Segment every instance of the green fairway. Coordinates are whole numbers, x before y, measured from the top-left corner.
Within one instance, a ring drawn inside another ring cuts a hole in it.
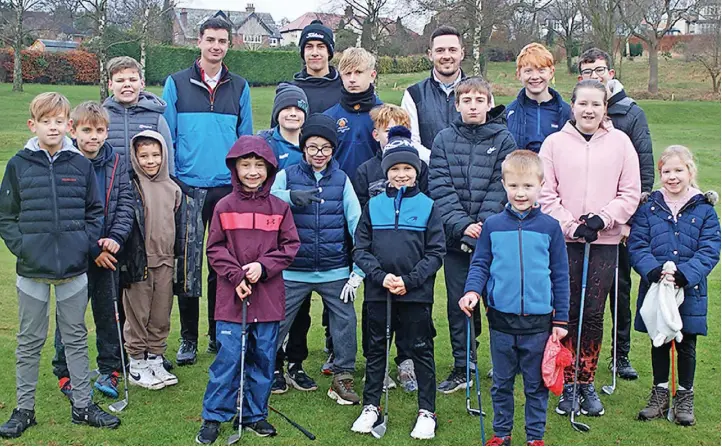
[[[646,402],[651,384],[650,342],[647,335],[633,332],[631,359],[641,378],[634,382],[618,381],[614,396],[601,395],[607,413],[601,418],[579,418],[591,426],[591,431],[585,434],[572,431],[568,419],[554,414],[557,397],[550,397],[546,443],[553,445],[720,445],[720,271],[718,266],[709,279],[709,336],[699,338],[695,389],[697,426],[685,428],[660,420],[644,423],[635,420],[636,415]],[[1,445],[80,445],[192,445],[201,421],[200,412],[212,356],[205,353],[208,337],[202,337],[199,344],[199,360],[197,365],[173,369],[179,380],[179,385],[159,391],[151,391],[130,387],[130,404],[121,416],[122,424],[118,430],[101,430],[70,424],[70,404],[59,391],[52,370],[54,320],[50,323],[50,335],[43,351],[36,407],[38,424],[17,440],[0,440]],[[464,391],[437,397],[438,430],[436,438],[430,442],[413,441],[409,436],[416,414],[416,396],[397,389],[391,391],[389,429],[383,440],[351,433],[350,428],[362,407],[340,407],[325,396],[331,380],[318,372],[324,360],[320,297],[313,296],[313,327],[309,337],[311,356],[304,365],[307,371],[319,384],[319,391],[307,393],[292,390],[284,395],[270,397],[272,405],[314,433],[317,445],[476,445],[480,444],[478,420],[465,413]],[[700,188],[720,191],[720,102],[683,102],[639,101],[648,116],[657,156],[669,144],[684,144],[692,149],[698,159]],[[18,326],[15,284],[15,260],[4,244],[0,244],[0,422],[7,420],[15,405],[15,337]],[[7,161],[31,135],[26,126],[28,105],[33,96],[43,91],[56,90],[66,94],[73,105],[85,100],[98,98],[98,88],[93,86],[63,86],[25,85],[26,93],[11,93],[9,84],[0,84],[0,97],[4,117],[0,122],[0,166],[3,170]],[[434,312],[436,329],[435,350],[438,382],[450,372],[451,360],[443,274],[438,274]],[[259,438],[246,434],[239,444],[284,445],[307,445],[313,443],[272,412],[268,420],[280,431],[276,438]],[[252,88],[254,130],[268,127],[274,92],[272,87]],[[422,74],[382,76],[378,92],[383,100],[398,103],[406,86],[426,76]],[[606,335],[596,381],[598,390],[612,381],[607,367],[611,341],[609,330],[612,316],[607,312]],[[519,377],[515,393],[517,406],[513,436],[513,445],[525,445],[522,383]],[[482,377],[482,396],[487,417],[485,423],[487,438],[492,436],[491,380]],[[179,323],[177,307],[173,309],[167,356],[174,361],[179,343]],[[488,334],[485,320],[480,349],[480,370],[485,374],[489,367]],[[86,314],[89,330],[91,367],[95,367],[95,336],[92,313]],[[360,393],[363,387],[364,362],[359,351],[356,370],[356,390]],[[572,78],[558,76],[561,91],[568,99]],[[204,298],[201,302],[200,331],[207,330]],[[226,423],[217,444],[222,445],[233,429]],[[95,400],[105,408],[113,401],[96,393]],[[497,95],[496,104],[508,104],[512,97]],[[160,87],[151,87],[151,91],[160,94]],[[360,299],[356,304],[359,317],[361,304]],[[494,67],[495,77],[502,72]]]

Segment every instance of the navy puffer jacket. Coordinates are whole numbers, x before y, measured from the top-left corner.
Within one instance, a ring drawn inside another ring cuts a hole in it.
[[[682,333],[703,335],[707,334],[707,317],[708,298],[707,277],[720,259],[720,224],[712,203],[702,194],[695,195],[679,212],[675,221],[660,192],[656,190],[638,210],[633,218],[631,233],[627,242],[632,266],[641,275],[634,328],[642,333],[647,331],[639,312],[650,285],[646,278],[648,273],[668,261],[673,261],[688,283],[684,290],[684,301],[679,308],[683,323]]]
[[[437,135],[432,146],[429,171],[429,192],[438,207],[443,220],[447,243],[447,247],[459,250],[464,230],[471,224],[484,221],[489,217],[502,211],[507,199],[501,181],[501,164],[507,155],[516,149],[515,142],[504,121],[504,106],[497,106],[489,112],[486,123],[481,125],[467,125],[458,120]]]
[[[307,162],[303,161],[286,169],[287,190],[307,190],[319,187],[323,188],[320,196],[324,203],[315,203],[304,207],[290,206],[301,243],[300,249],[288,270],[305,271],[326,271],[349,266],[349,255],[346,239],[347,231],[343,200],[344,189],[347,177],[333,158],[328,167],[323,173],[323,177],[317,182],[311,167]]]

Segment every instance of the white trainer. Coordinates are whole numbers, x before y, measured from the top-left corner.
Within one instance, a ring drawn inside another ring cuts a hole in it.
[[[163,357],[151,354],[149,354],[147,359],[147,363],[154,376],[162,382],[166,386],[174,385],[178,383],[178,378],[173,374],[169,372],[164,368],[163,363]]]
[[[361,415],[357,419],[352,426],[351,431],[358,433],[370,433],[379,418],[379,409],[372,405],[367,405],[363,407]]]
[[[147,361],[143,359],[138,360],[131,358],[128,379],[130,384],[131,384],[152,390],[158,390],[164,388],[165,384],[153,374]]]
[[[435,415],[427,410],[420,410],[417,419],[415,426],[410,435],[413,439],[433,439],[435,436],[435,429],[437,424]]]

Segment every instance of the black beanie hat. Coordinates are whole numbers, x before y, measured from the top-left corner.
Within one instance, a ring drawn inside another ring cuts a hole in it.
[[[318,113],[314,113],[307,118],[302,128],[299,143],[300,148],[303,149],[308,138],[315,136],[321,137],[325,139],[336,149],[338,141],[336,126],[334,119],[326,115]]]
[[[272,110],[272,118],[273,122],[278,122],[278,114],[284,109],[288,107],[297,107],[303,111],[306,117],[308,114],[308,101],[305,92],[300,88],[294,85],[285,82],[279,84],[277,87]]]
[[[333,31],[324,25],[321,21],[316,19],[314,20],[302,30],[299,43],[301,58],[304,58],[305,44],[311,40],[320,40],[326,45],[329,55],[329,60],[333,58],[334,54],[334,40]]]
[[[414,147],[411,138],[411,133],[409,129],[403,126],[393,126],[388,133],[388,143],[383,147],[382,169],[386,175],[390,168],[399,163],[405,163],[411,165],[416,170],[417,176],[421,171],[421,161],[418,154],[418,150]]]

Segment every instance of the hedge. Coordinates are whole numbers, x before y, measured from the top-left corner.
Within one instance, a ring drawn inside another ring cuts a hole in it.
[[[417,55],[413,56],[398,56],[400,57],[383,56],[379,57],[378,64],[378,68],[379,74],[404,73],[411,73],[415,72],[428,71],[432,69],[433,65],[429,59],[423,55]]]
[[[52,53],[37,51],[23,50],[21,53],[22,61],[23,81],[31,83],[58,84],[95,84],[99,83],[98,63],[95,55],[82,51],[72,51],[60,53]],[[10,49],[0,49],[0,64],[6,82],[12,82],[13,78],[14,51]]]

